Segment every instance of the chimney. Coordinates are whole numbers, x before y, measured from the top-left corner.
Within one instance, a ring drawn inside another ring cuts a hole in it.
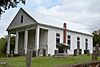
[[[66,35],[67,29],[66,28],[67,24],[65,23],[64,22],[64,26],[63,35],[63,43],[66,44]]]

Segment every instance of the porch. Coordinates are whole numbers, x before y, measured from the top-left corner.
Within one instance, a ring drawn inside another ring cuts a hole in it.
[[[15,29],[8,31],[8,39],[7,50],[7,54],[10,54],[11,53],[10,46],[10,38],[11,34],[14,34],[15,36],[15,47],[14,54],[20,55],[24,55],[27,54],[27,50],[30,49],[34,52],[35,52],[36,56],[44,56],[48,54],[48,42],[47,44],[48,40],[48,30],[47,29],[43,29],[38,27],[31,28],[31,25],[30,28],[28,27]]]

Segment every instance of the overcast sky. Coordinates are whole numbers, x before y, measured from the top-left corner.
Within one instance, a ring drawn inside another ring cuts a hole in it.
[[[7,10],[4,14],[2,14],[0,21],[0,37],[1,37],[7,34],[6,29],[10,23],[16,13],[16,10],[21,7],[22,7],[33,10],[49,15],[54,16],[61,18],[63,18],[63,19],[68,21],[66,22],[71,21],[77,23],[82,24],[86,26],[86,28],[83,28],[89,30],[91,32],[100,28],[100,0],[26,0],[26,4],[25,5],[21,4],[19,4],[17,8]],[[80,26],[78,27],[81,29],[83,29]]]

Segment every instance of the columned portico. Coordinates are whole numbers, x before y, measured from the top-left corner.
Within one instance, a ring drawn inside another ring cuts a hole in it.
[[[25,30],[24,42],[24,46],[25,54],[27,54],[27,50],[28,40],[28,30]]]
[[[10,54],[10,35],[12,34],[16,35],[15,40],[15,45],[14,54],[23,55],[25,54],[26,56],[28,49],[32,49],[34,56],[46,56],[47,54],[48,48],[47,50],[48,46],[47,48],[48,34],[48,30],[46,29],[40,28],[38,25],[37,27],[31,28],[28,27],[24,28],[24,27],[20,29],[17,29],[17,30],[13,32],[13,30],[9,32],[11,33],[8,34],[8,41],[7,50],[7,54]]]
[[[35,56],[46,56],[47,54],[48,48],[47,50],[48,46],[47,48],[48,34],[48,30],[46,29],[41,28],[37,26],[38,27],[32,28],[26,28],[22,30],[18,29],[17,30],[13,32],[12,31],[8,34],[8,38],[7,51],[8,56],[10,53],[10,39],[11,33],[16,35],[15,40],[15,45],[14,54],[23,55],[25,54],[26,56],[28,49],[32,49],[32,51],[33,51]]]
[[[39,46],[39,38],[40,28],[38,27],[36,27],[36,31],[35,40],[35,46],[36,52],[36,56],[38,56],[38,52]]]
[[[7,54],[10,54],[10,33],[8,31],[8,37],[7,48]]]
[[[20,32],[16,31],[16,35],[15,42],[15,50],[14,54],[18,54],[18,43],[19,37],[19,33]]]

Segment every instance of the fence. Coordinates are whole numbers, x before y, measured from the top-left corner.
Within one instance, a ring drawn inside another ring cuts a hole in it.
[[[68,65],[56,66],[59,67],[100,67],[100,61],[94,61],[94,62],[82,63],[78,64]]]

